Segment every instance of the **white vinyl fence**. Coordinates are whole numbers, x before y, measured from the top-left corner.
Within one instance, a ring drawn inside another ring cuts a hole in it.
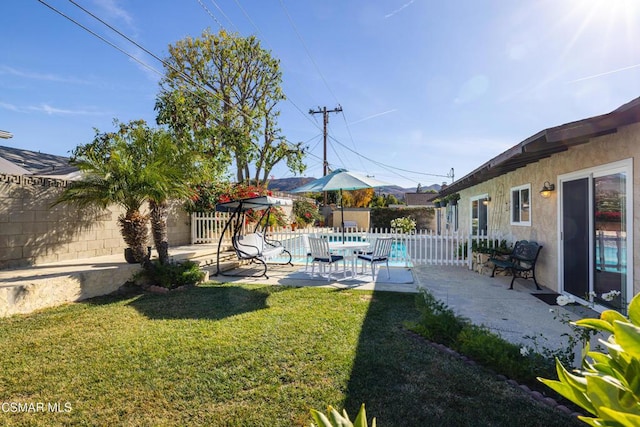
[[[503,239],[512,244],[512,237],[499,234],[472,236],[459,232],[448,232],[440,234],[424,230],[409,234],[397,233],[388,229],[374,229],[366,230],[346,227],[344,235],[345,241],[367,241],[373,243],[377,237],[390,236],[394,238],[394,248],[392,254],[391,261],[397,265],[452,265],[472,267],[471,253],[473,248],[480,246],[491,247],[498,245]],[[328,228],[308,228],[292,230],[288,227],[271,229],[267,234],[270,239],[280,241],[283,245],[292,255],[294,262],[304,262],[308,251],[303,240],[303,234],[325,236],[332,241],[341,241],[343,233],[340,229]],[[218,243],[220,236],[229,217],[228,213],[192,213],[192,244],[209,243]],[[223,239],[224,243],[230,243],[232,230],[228,230]],[[254,231],[252,226],[243,225],[243,233]]]

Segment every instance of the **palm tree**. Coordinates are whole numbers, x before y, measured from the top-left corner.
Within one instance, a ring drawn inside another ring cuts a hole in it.
[[[123,141],[117,141],[108,148],[102,145],[105,136],[97,133],[93,143],[75,148],[71,163],[79,167],[83,174],[82,179],[71,183],[63,192],[54,204],[70,203],[82,208],[93,206],[104,209],[113,204],[121,206],[126,212],[118,218],[122,235],[127,245],[132,251],[136,262],[142,262],[146,259],[145,249],[148,239],[148,231],[147,227],[148,217],[140,211],[145,199],[146,184],[140,180],[138,165],[128,151],[127,146]]]
[[[161,264],[167,263],[169,259],[168,252],[168,230],[169,200],[174,199],[186,198],[193,192],[191,184],[199,172],[196,154],[177,143],[173,135],[163,130],[153,130],[148,132],[146,139],[137,141],[146,145],[146,159],[144,171],[145,179],[148,183],[146,194],[150,209],[150,218],[153,241],[158,253],[158,259]]]
[[[198,179],[200,173],[206,173],[209,162],[165,129],[150,129],[143,120],[115,124],[120,126],[116,132],[96,134],[93,143],[76,147],[72,160],[84,173],[83,178],[66,189],[56,203],[70,202],[82,206],[94,205],[104,208],[111,204],[118,204],[127,211],[119,220],[124,240],[133,251],[136,261],[145,263],[148,259],[144,250],[148,237],[147,222],[150,218],[152,234],[160,264],[168,263],[168,229],[169,199],[189,196],[192,191],[191,183]],[[150,215],[142,214],[141,208],[145,201],[149,203]]]

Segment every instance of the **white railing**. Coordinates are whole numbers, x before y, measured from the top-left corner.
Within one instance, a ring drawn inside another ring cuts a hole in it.
[[[456,232],[449,232],[441,234],[426,230],[411,234],[405,236],[407,250],[413,263],[417,264],[446,265],[466,265],[469,257],[466,249],[468,241],[468,236],[464,234]]]
[[[389,229],[372,229],[368,230],[346,227],[344,234],[345,241],[358,241],[365,240],[373,243],[377,237],[390,236],[394,238],[395,243],[391,261],[398,264],[411,265],[454,265],[472,268],[472,249],[478,247],[497,247],[503,239],[510,244],[514,243],[512,237],[508,235],[493,233],[486,235],[470,235],[460,232],[447,232],[440,234],[429,231],[420,231],[408,234],[397,233]],[[303,235],[314,235],[324,236],[333,241],[342,240],[343,232],[338,228],[314,227],[292,230],[288,227],[270,229],[267,238],[280,241],[283,245],[292,255],[294,262],[304,262],[308,252]],[[217,212],[215,213],[192,213],[192,243],[217,243],[230,214]],[[227,243],[231,241],[232,230],[228,229],[222,242]],[[251,231],[253,226],[243,225],[243,233]]]

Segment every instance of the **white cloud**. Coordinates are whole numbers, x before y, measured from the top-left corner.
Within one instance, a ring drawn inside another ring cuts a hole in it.
[[[398,111],[396,108],[389,110],[371,115],[357,120],[350,123],[350,125],[356,124],[359,123],[378,117],[391,113]]]
[[[68,109],[63,109],[54,107],[45,103],[43,103],[38,106],[31,106],[27,107],[27,110],[32,111],[43,113],[50,115],[80,115],[84,116],[89,115],[104,115],[108,113],[90,109],[80,109],[76,110]]]
[[[18,107],[15,105],[7,103],[1,102],[0,103],[0,108],[11,111],[16,112],[22,112],[22,110]]]
[[[106,12],[109,16],[117,19],[122,21],[128,25],[129,27],[133,27],[134,20],[130,13],[119,5],[117,0],[94,0],[95,4]]]
[[[56,82],[79,84],[90,84],[89,81],[70,76],[63,76],[47,73],[42,73],[31,71],[20,70],[4,65],[0,65],[0,75],[5,74],[27,79]]]
[[[385,19],[392,17],[403,10],[404,9],[411,5],[416,0],[410,0],[410,1],[406,3],[399,8],[386,15],[385,14]]]

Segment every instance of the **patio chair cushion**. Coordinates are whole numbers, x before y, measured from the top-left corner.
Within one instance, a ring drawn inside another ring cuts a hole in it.
[[[243,236],[238,236],[234,243],[236,247],[239,259],[244,259],[261,258],[265,259],[274,258],[281,254],[284,250],[284,247],[280,246],[274,246],[266,244],[263,236],[259,233],[251,233]]]
[[[345,256],[337,255],[331,255],[331,259],[329,261],[329,258],[317,257],[312,260],[315,262],[326,262],[331,263],[339,261],[345,258],[343,257]]]
[[[364,254],[358,255],[358,258],[369,262],[380,262],[388,260],[388,256],[374,256],[372,252],[368,254]]]

